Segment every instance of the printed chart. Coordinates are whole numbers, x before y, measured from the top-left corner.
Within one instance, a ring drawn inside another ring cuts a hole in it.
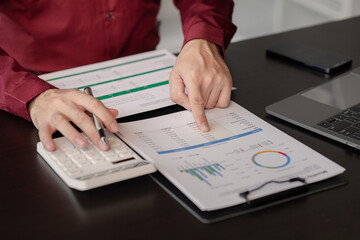
[[[151,130],[147,131],[139,131],[135,133],[139,139],[140,139],[154,150],[160,155],[165,155],[167,154],[185,152],[191,150],[195,150],[214,145],[222,144],[231,141],[244,138],[251,135],[255,135],[262,131],[262,130],[238,114],[234,113],[230,113],[229,116],[218,116],[216,119],[208,120],[211,131],[209,132],[201,132],[197,127],[195,122],[192,122],[185,124],[181,121],[182,119],[181,112],[177,117],[173,119],[174,124],[170,127],[165,127],[162,125],[157,126],[153,125]],[[191,138],[187,137],[191,135],[193,136]]]
[[[107,107],[117,109],[119,113],[118,117],[126,116],[167,106],[175,104],[170,100],[169,80],[169,76],[176,59],[175,56],[166,50],[157,50],[116,59],[52,73],[39,76],[40,78],[61,89],[77,89],[82,90],[86,87],[91,87],[95,97],[102,101]]]
[[[235,205],[244,202],[244,199],[239,197],[239,193],[255,188],[269,181],[280,179],[288,179],[294,177],[306,178],[307,182],[319,181],[328,177],[341,173],[344,169],[258,118],[232,101],[229,107],[222,109],[213,109],[206,112],[210,128],[209,132],[203,133],[197,129],[192,113],[188,111],[184,111],[144,120],[119,124],[121,135],[142,155],[147,159],[153,160],[158,170],[176,186],[202,210],[214,210]],[[269,185],[259,191],[252,194],[253,199],[294,187],[297,185],[290,183]]]
[[[269,150],[265,151],[262,151],[255,154],[254,154],[252,158],[252,162],[256,165],[261,167],[271,169],[282,168],[286,166],[290,163],[290,157],[286,154],[282,152],[278,151]]]
[[[211,178],[216,177],[223,177],[223,176],[222,172],[226,170],[225,169],[222,165],[218,163],[214,163],[214,164],[197,167],[182,169],[178,170],[182,173],[185,173],[190,175],[196,179],[204,182],[208,185],[210,186],[212,185],[211,180]]]

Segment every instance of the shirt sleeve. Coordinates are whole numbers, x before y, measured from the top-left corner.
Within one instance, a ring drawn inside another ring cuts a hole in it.
[[[4,110],[27,120],[31,121],[31,119],[27,109],[27,103],[35,97],[44,91],[55,87],[43,80],[39,78],[34,74],[26,70],[22,67],[11,57],[4,51],[0,47],[0,109]]]
[[[231,21],[234,4],[235,3],[231,0],[173,0],[176,7],[179,9],[181,17],[184,36],[184,44],[193,39],[200,38],[205,39],[214,43],[221,47],[223,55],[225,53],[225,49],[229,44],[231,39],[235,33],[237,28]]]

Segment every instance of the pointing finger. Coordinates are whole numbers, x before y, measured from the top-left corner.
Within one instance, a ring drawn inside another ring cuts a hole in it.
[[[194,87],[189,89],[189,99],[191,108],[196,122],[198,127],[202,132],[206,132],[210,130],[209,127],[208,122],[206,118],[204,106],[204,101],[198,88]]]

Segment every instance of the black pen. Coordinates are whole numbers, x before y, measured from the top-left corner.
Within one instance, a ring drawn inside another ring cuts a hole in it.
[[[106,140],[104,128],[102,121],[93,113],[92,114],[93,120],[95,124],[97,130],[100,136],[100,138],[103,144],[106,145],[107,145]],[[92,96],[93,98],[93,94],[92,91],[90,87],[86,87],[85,89],[84,87],[84,92],[88,95]]]

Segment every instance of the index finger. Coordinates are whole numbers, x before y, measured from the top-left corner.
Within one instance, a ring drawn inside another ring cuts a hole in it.
[[[189,100],[192,111],[196,122],[198,127],[202,132],[206,132],[210,130],[209,127],[207,119],[205,113],[204,105],[204,101],[199,88],[197,86],[193,86],[188,88],[189,94]]]
[[[100,118],[103,123],[108,130],[112,132],[114,132],[118,131],[118,126],[114,116],[110,111],[100,100],[94,97],[84,94],[86,93],[80,92],[79,96],[76,103],[81,106],[88,111],[95,114],[98,118]]]

